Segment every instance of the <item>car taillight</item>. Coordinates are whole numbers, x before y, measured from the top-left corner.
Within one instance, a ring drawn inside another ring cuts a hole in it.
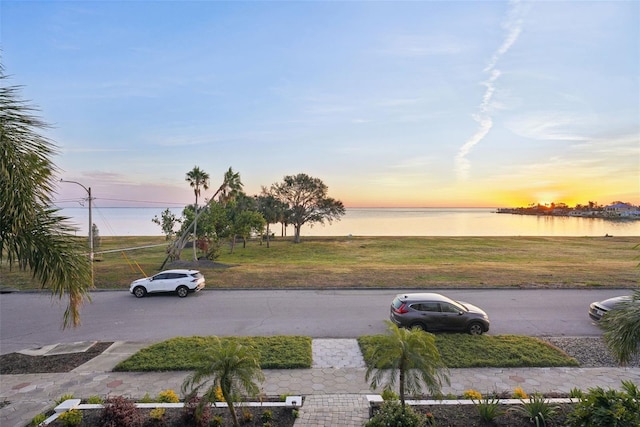
[[[396,309],[395,307],[394,310],[394,311],[399,314],[404,314],[408,312],[407,307],[405,303],[404,302],[401,306]]]

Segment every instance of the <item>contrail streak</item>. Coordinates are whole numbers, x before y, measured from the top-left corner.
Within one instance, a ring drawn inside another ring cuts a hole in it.
[[[507,20],[504,25],[507,31],[506,37],[500,46],[492,56],[490,61],[483,71],[491,73],[489,77],[483,84],[487,86],[477,113],[472,116],[479,126],[478,129],[460,148],[455,158],[455,169],[458,179],[465,181],[468,177],[471,164],[466,157],[473,147],[483,140],[493,126],[493,120],[491,116],[491,103],[495,90],[495,83],[501,74],[499,70],[495,68],[498,61],[513,45],[517,40],[522,30],[523,19],[521,18],[522,12],[519,1],[510,1],[510,7]]]

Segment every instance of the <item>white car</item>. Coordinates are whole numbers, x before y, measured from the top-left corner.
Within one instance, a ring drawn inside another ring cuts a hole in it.
[[[205,277],[197,270],[176,269],[174,270],[167,270],[150,277],[139,279],[132,282],[130,288],[130,292],[138,298],[142,298],[148,293],[156,293],[175,292],[179,297],[184,298],[190,293],[200,291],[205,285]]]

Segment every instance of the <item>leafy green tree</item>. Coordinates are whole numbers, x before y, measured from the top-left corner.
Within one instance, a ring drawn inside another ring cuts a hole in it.
[[[257,197],[257,206],[258,212],[260,212],[265,220],[266,224],[266,236],[267,248],[270,248],[270,231],[269,224],[276,223],[283,221],[286,209],[286,205],[279,200],[274,195],[270,194],[263,186],[262,194]]]
[[[311,177],[305,174],[301,173],[294,176],[285,176],[282,183],[273,184],[271,188],[272,193],[280,200],[287,205],[288,222],[293,224],[295,232],[294,242],[299,244],[301,228],[303,224],[312,224],[318,222],[322,224],[326,221],[330,223],[334,220],[339,220],[341,216],[345,214],[345,209],[341,201],[327,197],[328,188],[320,179]]]
[[[239,423],[234,404],[241,395],[256,396],[260,390],[256,381],[263,382],[264,378],[255,350],[231,340],[217,341],[203,356],[203,362],[202,366],[186,377],[182,385],[182,394],[195,394],[204,389],[200,405],[215,401],[216,391],[219,388],[228,406],[234,425],[238,427]]]
[[[186,180],[194,190],[195,198],[195,212],[198,213],[198,198],[201,193],[201,188],[205,190],[209,189],[209,174],[202,170],[198,166],[194,166],[194,168],[186,174]],[[193,253],[193,260],[197,262],[197,215],[195,215],[193,223],[194,234]]]
[[[181,223],[181,220],[167,208],[161,214],[160,218],[156,215],[152,220],[152,222],[160,226],[162,230],[165,235],[166,240],[173,238],[176,233],[174,229],[177,224]]]
[[[69,302],[63,316],[63,328],[80,325],[79,308],[87,297],[92,282],[90,263],[83,241],[74,236],[75,229],[67,223],[68,218],[61,216],[58,209],[54,209],[51,196],[55,190],[57,168],[51,159],[57,148],[51,141],[39,133],[49,126],[34,114],[35,109],[19,98],[19,87],[6,85],[6,77],[0,65],[0,263],[7,263],[10,270],[16,263],[18,268],[31,271],[44,288],[49,287],[53,294],[61,298],[68,294]]]
[[[220,201],[225,203],[232,199],[242,189],[243,185],[241,181],[239,173],[234,172],[231,167],[224,173],[223,182],[206,204],[205,208],[207,207],[219,197]],[[195,212],[192,218],[185,217],[179,238],[175,240],[168,250],[168,254],[160,268],[162,269],[166,265],[167,261],[171,260],[180,259],[181,252],[184,247],[192,228],[194,227],[196,221],[205,209],[201,209]]]
[[[375,389],[382,384],[389,388],[393,388],[397,380],[399,387],[399,395],[403,410],[407,394],[412,395],[419,394],[425,385],[431,394],[440,394],[443,381],[449,382],[446,367],[443,363],[435,343],[435,336],[418,328],[410,329],[399,328],[387,319],[388,333],[376,345],[372,351],[370,362],[365,375],[366,382],[371,378],[371,387]]]
[[[599,324],[604,330],[603,339],[616,358],[619,364],[624,365],[628,364],[634,356],[640,354],[640,289],[636,289],[633,294],[631,300],[621,303],[616,309],[609,312],[602,318]]]

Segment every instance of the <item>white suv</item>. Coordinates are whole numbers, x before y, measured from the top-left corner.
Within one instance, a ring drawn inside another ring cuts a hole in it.
[[[142,298],[148,293],[176,292],[179,297],[184,298],[190,293],[198,291],[205,287],[205,278],[198,270],[187,270],[177,269],[175,270],[169,270],[161,272],[153,276],[136,280],[131,283],[130,292],[138,298]]]

